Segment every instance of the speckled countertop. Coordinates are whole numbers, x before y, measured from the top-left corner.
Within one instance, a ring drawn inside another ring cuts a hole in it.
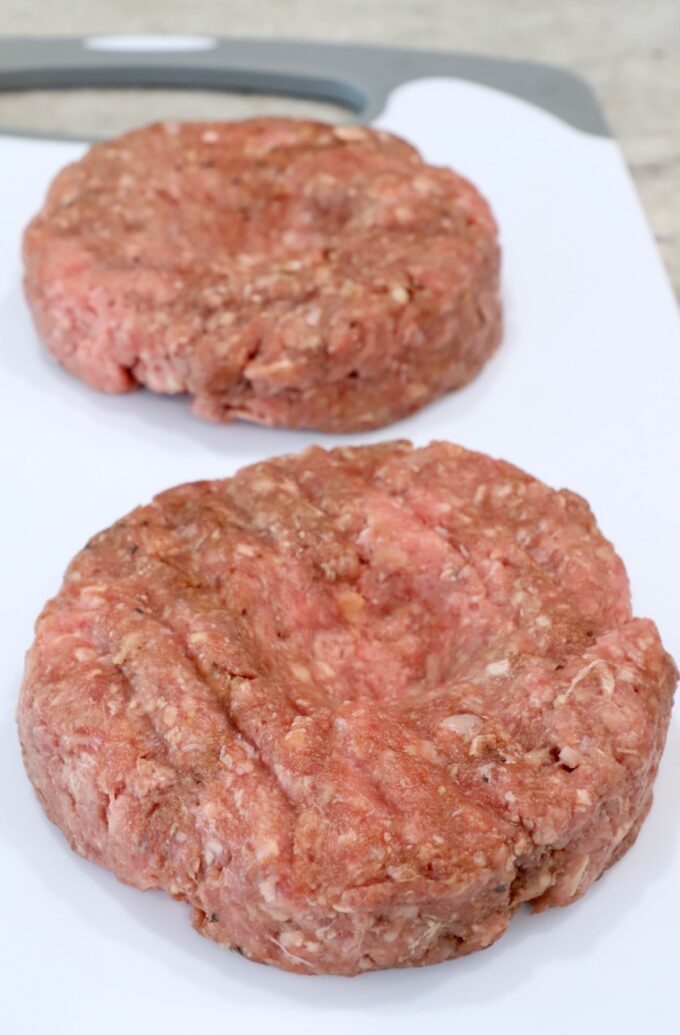
[[[680,2],[674,0],[545,0],[541,4],[527,0],[354,0],[310,3],[306,0],[114,0],[69,0],[68,4],[55,4],[50,0],[5,0],[0,17],[1,34],[194,33],[347,41],[454,50],[547,62],[566,67],[586,78],[596,92],[627,159],[675,287],[680,294]],[[0,125],[83,132],[106,125],[110,132],[158,117],[238,116],[262,111],[264,107],[286,110],[286,101],[273,105],[258,98],[220,98],[205,94],[170,95],[157,91],[146,95],[141,119],[137,97],[114,94],[58,97],[32,93],[0,97]],[[288,102],[287,109],[302,114],[315,106]]]

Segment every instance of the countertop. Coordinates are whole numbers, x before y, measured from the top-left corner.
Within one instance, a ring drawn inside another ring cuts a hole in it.
[[[70,0],[65,6],[46,0],[5,0],[0,18],[1,34],[201,33],[375,43],[461,51],[549,62],[569,69],[585,78],[594,89],[628,162],[676,290],[680,295],[680,4],[675,0],[573,0],[544,0],[542,4],[521,0],[350,0],[312,4],[304,0],[191,0],[105,0]],[[77,132],[105,126],[111,132],[158,117],[242,116],[272,109],[302,114],[320,110],[320,106],[278,100],[275,104],[261,98],[229,98],[200,94],[169,95],[155,90],[146,97],[141,121],[138,98],[111,93],[61,97],[34,93],[0,96],[0,125]]]

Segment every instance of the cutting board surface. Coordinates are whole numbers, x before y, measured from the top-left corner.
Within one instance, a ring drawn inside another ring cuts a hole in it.
[[[516,917],[507,936],[485,953],[430,969],[370,974],[353,980],[294,976],[258,966],[199,938],[188,926],[188,910],[158,893],[141,894],[71,853],[60,833],[45,820],[23,771],[12,717],[33,621],[71,558],[89,536],[166,487],[185,481],[227,476],[244,464],[307,446],[408,437],[421,444],[440,437],[511,460],[548,483],[584,494],[627,564],[637,613],[655,618],[668,648],[680,658],[680,478],[680,327],[673,297],[615,141],[583,133],[529,103],[484,86],[435,78],[403,85],[393,93],[378,123],[416,143],[430,162],[450,165],[472,179],[490,199],[501,228],[506,329],[503,347],[473,384],[386,430],[344,437],[252,427],[207,425],[192,415],[185,400],[139,392],[121,398],[98,395],[58,368],[37,340],[21,293],[20,236],[58,168],[82,154],[84,144],[0,137],[0,373],[3,501],[2,686],[0,690],[0,872],[3,888],[3,1031],[14,1032],[212,1032],[386,1032],[441,1031],[542,1033],[676,1031],[680,966],[679,843],[680,729],[674,723],[658,780],[656,803],[634,849],[578,904],[566,910]]]

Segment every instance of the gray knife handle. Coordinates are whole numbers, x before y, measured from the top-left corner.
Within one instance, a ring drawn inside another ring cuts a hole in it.
[[[0,90],[100,87],[115,88],[175,88],[277,94],[331,101],[349,109],[359,120],[370,121],[379,115],[393,89],[406,82],[427,77],[449,77],[484,84],[524,99],[551,112],[578,129],[601,136],[611,135],[599,106],[587,84],[569,72],[551,66],[464,54],[369,46],[290,41],[167,36],[163,37],[0,37]]]

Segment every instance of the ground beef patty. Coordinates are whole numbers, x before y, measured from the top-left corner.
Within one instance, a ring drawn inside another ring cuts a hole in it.
[[[229,480],[180,485],[96,536],[71,564],[59,595],[44,609],[28,659],[18,712],[27,769],[49,817],[62,828],[76,851],[112,869],[120,879],[143,889],[160,888],[191,904],[198,931],[259,961],[304,973],[343,972],[432,963],[483,948],[495,940],[524,900],[539,909],[576,900],[631,845],[648,810],[677,674],[652,621],[631,617],[625,570],[582,499],[566,491],[555,492],[510,465],[440,442],[421,449],[399,442],[327,452],[319,448],[246,468]]]
[[[426,166],[411,145],[383,131],[284,119],[260,119],[236,123],[158,124],[94,146],[82,160],[66,168],[54,181],[44,207],[25,232],[26,293],[41,334],[56,359],[90,385],[107,392],[124,392],[141,384],[160,393],[190,392],[197,414],[220,422],[240,418],[265,424],[344,431],[380,426],[412,412],[433,398],[470,380],[494,350],[500,338],[499,257],[495,224],[488,206],[472,185],[448,169]]]

